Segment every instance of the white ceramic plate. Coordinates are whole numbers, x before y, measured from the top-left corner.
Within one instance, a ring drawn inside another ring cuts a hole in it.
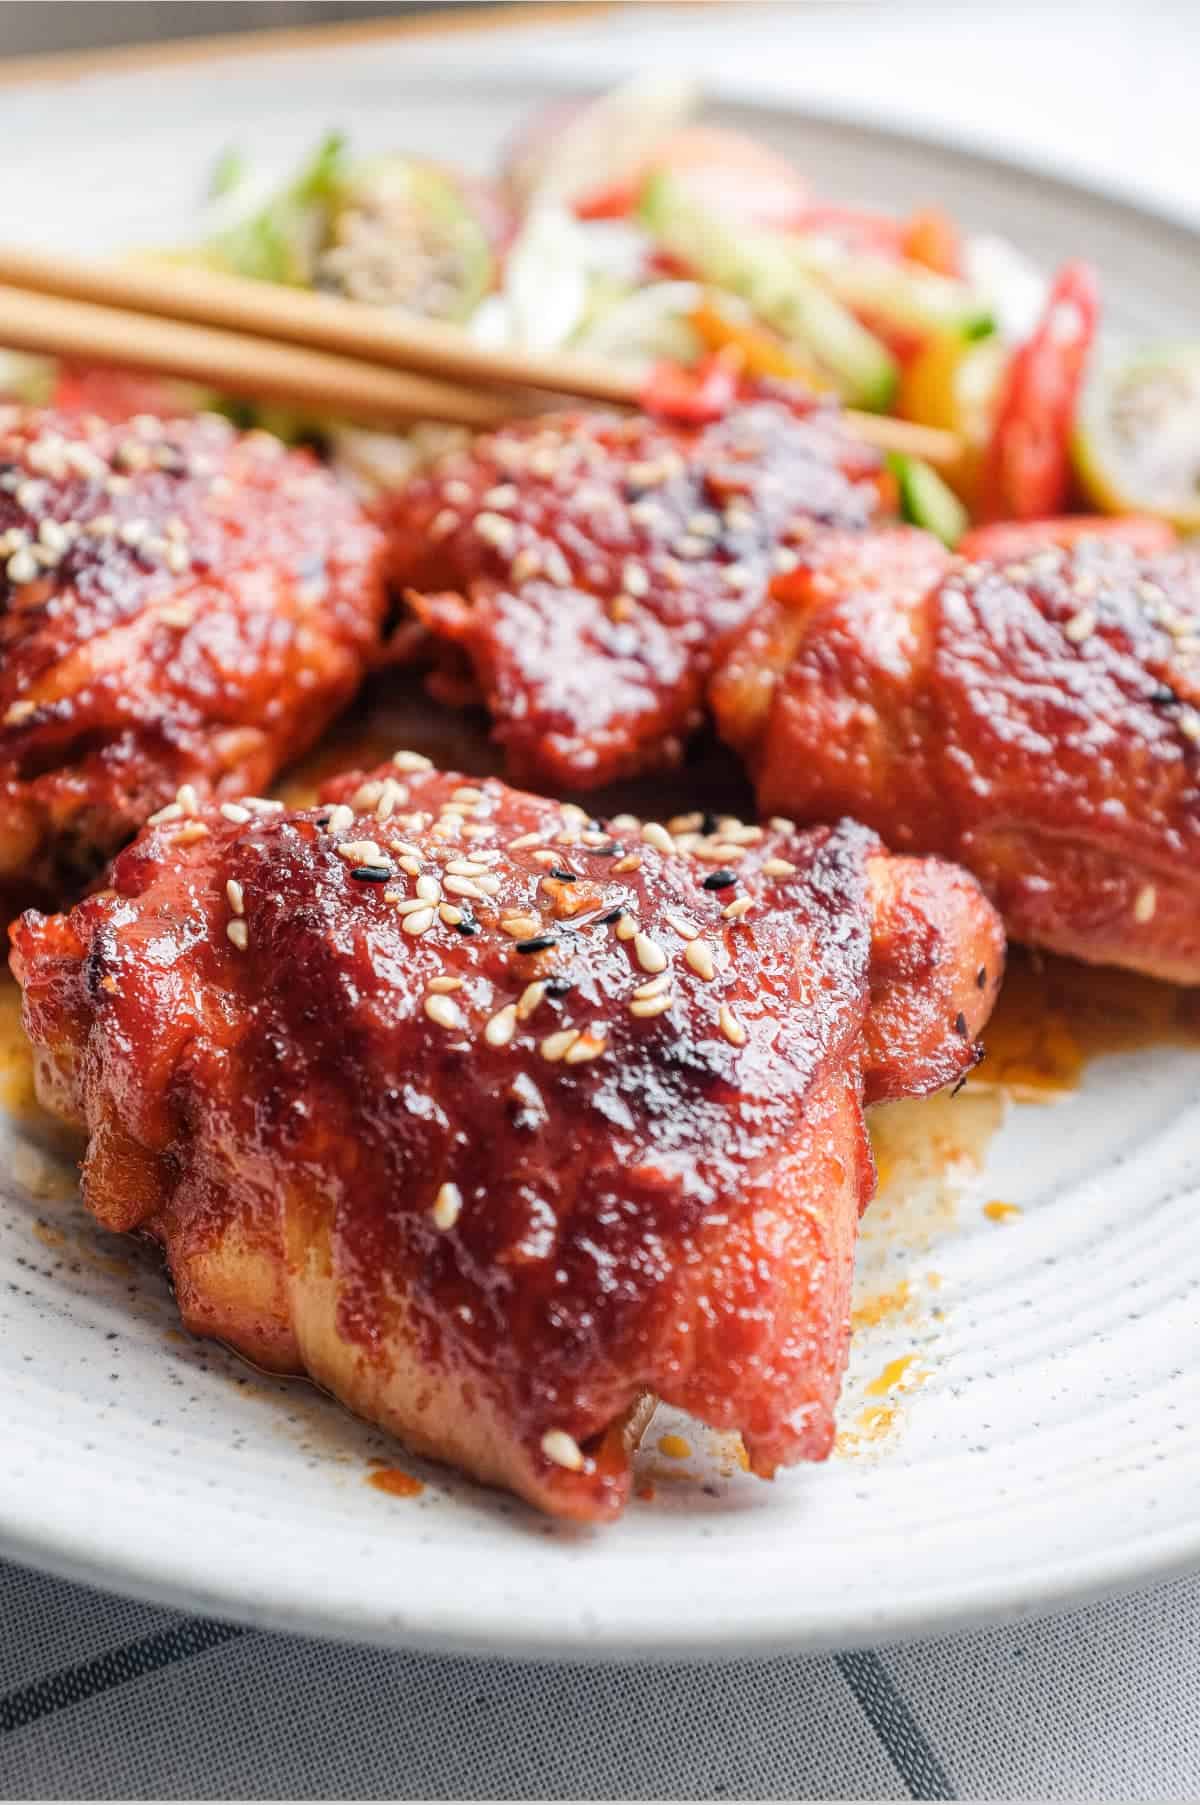
[[[1094,1060],[1079,1088],[1055,1106],[1008,1107],[983,1090],[891,1123],[893,1180],[868,1219],[858,1281],[862,1313],[843,1410],[844,1452],[824,1467],[793,1471],[769,1487],[744,1476],[728,1448],[686,1425],[655,1423],[688,1439],[690,1458],[671,1460],[650,1446],[643,1476],[656,1492],[604,1533],[565,1529],[414,1461],[304,1385],[272,1382],[217,1348],[183,1338],[156,1258],[92,1228],[74,1198],[72,1176],[35,1115],[11,1107],[0,1128],[0,1550],[108,1587],[279,1627],[405,1644],[581,1656],[712,1653],[875,1640],[1055,1603],[1180,1570],[1200,1560],[1200,1424],[1197,1420],[1199,1051],[1163,1044]],[[214,152],[233,139],[280,159],[299,153],[325,125],[345,124],[364,145],[411,144],[485,167],[498,140],[550,94],[543,84],[501,75],[491,39],[447,68],[404,43],[15,89],[4,94],[5,235],[92,250],[178,235]],[[976,227],[1008,234],[1044,263],[1081,249],[1102,265],[1112,315],[1135,333],[1193,332],[1197,240],[1181,229],[1104,197],[936,145],[847,124],[729,106],[720,110],[788,150],[831,194],[903,207],[937,197]],[[425,1479],[419,1498],[390,1497],[366,1483],[370,1458],[388,1459]],[[999,1225],[981,1207],[998,1198],[1022,1212]],[[3,1078],[10,1107],[21,1089],[19,1064]]]

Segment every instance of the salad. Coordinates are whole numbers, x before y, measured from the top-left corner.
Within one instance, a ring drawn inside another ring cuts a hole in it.
[[[1095,271],[1073,259],[1047,278],[1007,242],[973,236],[936,204],[907,216],[829,203],[804,171],[749,135],[697,121],[698,94],[686,81],[641,79],[596,99],[559,105],[528,123],[487,180],[417,154],[360,155],[342,134],[328,134],[283,182],[233,150],[221,155],[196,229],[168,254],[247,277],[304,287],[456,324],[484,343],[602,355],[640,373],[655,404],[688,418],[721,408],[741,373],[791,380],[848,404],[954,432],[963,450],[956,466],[940,473],[908,456],[893,460],[903,513],[954,545],[972,524],[1045,518],[1079,510],[1109,515],[1146,517],[1176,531],[1200,530],[1200,346],[1157,346],[1098,356],[1100,301]],[[239,403],[227,411],[289,437],[320,436],[343,471],[368,485],[391,485],[445,445],[451,428],[426,427],[391,435],[327,421],[308,421]],[[110,399],[103,374],[66,372],[53,399],[79,396],[104,413]]]

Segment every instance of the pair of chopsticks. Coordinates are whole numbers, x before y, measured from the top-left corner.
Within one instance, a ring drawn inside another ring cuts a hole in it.
[[[198,382],[224,393],[293,406],[309,413],[385,427],[425,419],[484,429],[534,408],[537,396],[579,397],[611,405],[638,406],[640,397],[637,378],[609,363],[571,353],[481,347],[459,328],[333,297],[167,261],[135,260],[103,264],[0,246],[0,346],[88,363],[113,365]],[[850,411],[845,418],[855,435],[881,449],[904,452],[940,467],[955,463],[961,450],[956,435],[896,419]]]

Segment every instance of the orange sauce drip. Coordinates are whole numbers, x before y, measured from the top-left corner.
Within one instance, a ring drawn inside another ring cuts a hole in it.
[[[684,1437],[674,1433],[668,1433],[659,1438],[657,1444],[658,1451],[668,1458],[676,1460],[684,1460],[690,1458],[692,1451],[691,1445]]]
[[[4,972],[0,979],[0,1107],[22,1120],[39,1114],[34,1085],[32,1050],[21,1027],[20,1012],[21,998],[19,989],[11,974]]]
[[[861,1301],[852,1312],[851,1323],[854,1330],[875,1326],[901,1314],[911,1303],[911,1288],[908,1281],[902,1281],[891,1290],[876,1294]]]
[[[1018,1217],[1023,1213],[1020,1205],[998,1200],[990,1200],[982,1206],[982,1214],[989,1220],[996,1223],[1002,1223]]]
[[[1200,1046],[1200,1002],[1195,993],[1126,971],[1095,967],[1013,948],[997,1008],[983,1035],[986,1058],[967,1091],[997,1088],[1019,1101],[1048,1102],[1077,1089],[1088,1062],[1101,1055],[1165,1044]]]
[[[403,1470],[392,1467],[383,1467],[370,1472],[366,1477],[366,1482],[374,1488],[392,1496],[409,1498],[421,1494],[425,1488],[423,1482]]]
[[[896,1358],[887,1364],[878,1376],[865,1387],[866,1395],[872,1397],[881,1397],[902,1387],[918,1356],[914,1353]]]

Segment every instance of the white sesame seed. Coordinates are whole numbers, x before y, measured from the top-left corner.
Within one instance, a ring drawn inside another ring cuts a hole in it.
[[[163,806],[148,817],[148,824],[156,825],[181,819],[185,812],[180,803],[176,801]]]
[[[484,493],[481,499],[486,507],[492,509],[505,509],[516,505],[519,499],[519,491],[514,484],[498,484]]]
[[[570,1049],[580,1037],[580,1030],[569,1028],[554,1032],[541,1041],[539,1050],[543,1058],[552,1063],[561,1061]]]
[[[284,810],[284,804],[278,800],[247,795],[242,798],[243,805],[253,813],[268,814],[279,813]]]
[[[585,1457],[577,1442],[565,1431],[558,1429],[551,1429],[544,1434],[541,1441],[542,1452],[552,1463],[565,1469],[576,1472],[581,1471],[585,1465]]]
[[[513,582],[519,585],[540,574],[542,567],[541,553],[534,547],[525,547],[518,551],[511,564],[510,575]]]
[[[238,950],[245,951],[248,946],[248,929],[244,920],[235,918],[227,923],[226,932],[228,938]]]
[[[780,547],[775,550],[772,557],[772,563],[774,571],[779,574],[787,574],[794,570],[800,561],[798,555],[784,547]]]
[[[454,1227],[461,1212],[463,1201],[459,1186],[447,1180],[439,1187],[431,1212],[434,1224],[440,1231],[448,1231]]]
[[[427,771],[433,769],[432,762],[428,757],[412,751],[402,750],[393,754],[392,763],[399,770],[411,773]]]
[[[146,537],[149,531],[149,524],[144,520],[135,518],[124,523],[118,530],[118,536],[123,543],[132,548],[139,546]]]
[[[387,862],[386,855],[375,840],[368,839],[339,842],[336,849],[339,856],[347,862],[356,865],[377,865]]]
[[[432,539],[437,540],[447,537],[451,533],[460,525],[460,516],[453,508],[444,508],[435,515],[429,526],[429,534]]]
[[[699,843],[693,849],[693,855],[702,862],[717,866],[735,863],[744,856],[745,849],[735,843],[709,840]]]
[[[1200,743],[1200,711],[1193,711],[1180,715],[1178,722],[1180,731],[1191,741]]]
[[[722,581],[727,588],[735,592],[744,591],[751,583],[753,579],[751,571],[744,565],[737,563],[733,563],[724,567],[722,571]]]
[[[462,1028],[464,1019],[458,1007],[448,996],[435,992],[425,997],[424,1008],[426,1016],[437,1025],[448,1030]]]
[[[607,1038],[590,1034],[585,1034],[580,1036],[566,1052],[564,1064],[573,1065],[590,1061],[598,1057],[607,1049]]]
[[[195,623],[195,608],[187,602],[173,602],[159,609],[159,618],[165,626],[184,631]]]
[[[36,711],[37,705],[32,699],[21,699],[10,704],[5,713],[3,719],[5,725],[15,725],[29,718]]]
[[[700,930],[693,922],[686,918],[671,912],[665,912],[663,918],[665,925],[672,929],[680,938],[686,941],[691,941],[697,936]]]
[[[535,935],[539,924],[534,917],[526,915],[503,917],[498,924],[504,933],[515,939],[526,939]]]
[[[772,857],[764,862],[762,867],[763,875],[783,877],[794,875],[797,868],[793,862],[782,858]]]
[[[484,510],[477,514],[473,523],[476,534],[487,543],[503,552],[511,550],[515,540],[516,530],[513,522],[502,515]]]
[[[508,843],[507,849],[510,853],[525,850],[540,844],[543,838],[542,834],[535,832],[530,832]]]
[[[352,825],[354,820],[354,810],[347,805],[339,803],[332,808],[328,817],[326,824],[327,831],[334,836],[340,834]]]
[[[627,560],[623,566],[621,582],[623,590],[629,595],[636,598],[643,598],[648,595],[651,586],[649,575],[643,567],[631,560]]]
[[[191,844],[203,838],[208,837],[209,830],[205,824],[197,820],[190,820],[185,825],[174,837],[173,844],[180,846]]]
[[[735,921],[744,917],[753,906],[753,898],[746,896],[741,896],[734,899],[721,910],[723,919]]]
[[[244,892],[242,884],[234,878],[229,878],[226,884],[226,893],[230,908],[235,916],[242,916],[244,912]]]
[[[426,932],[433,924],[435,913],[434,909],[430,907],[417,909],[405,914],[402,921],[402,928],[404,932],[414,936],[419,936]]]
[[[494,898],[500,891],[503,881],[500,875],[493,873],[487,873],[474,880],[478,891],[490,898]]]
[[[40,567],[32,552],[26,548],[22,548],[13,554],[8,560],[5,567],[8,580],[15,585],[22,585],[32,582],[37,576]]]
[[[484,1030],[484,1038],[490,1046],[498,1048],[508,1045],[515,1035],[517,1019],[517,1006],[510,1003],[499,1010],[488,1021]]]
[[[673,975],[669,970],[665,970],[655,977],[638,987],[633,993],[635,1000],[642,1000],[663,994],[670,989],[673,979]]]
[[[415,878],[421,876],[423,867],[420,859],[410,856],[405,856],[398,860],[399,868],[407,874]]]
[[[374,808],[382,789],[381,783],[374,780],[362,783],[355,792],[351,800],[354,809],[362,811]]]
[[[460,479],[453,478],[442,484],[442,493],[448,502],[461,506],[467,506],[473,500],[473,493],[469,484]]]
[[[1080,644],[1092,634],[1097,623],[1097,618],[1093,610],[1085,608],[1076,613],[1064,626],[1064,635],[1072,644]]]
[[[463,911],[450,904],[442,903],[438,909],[438,915],[443,924],[452,927],[457,927],[464,919]]]
[[[431,874],[425,874],[418,878],[415,885],[415,896],[428,904],[440,902],[442,893],[442,887],[437,878]]]
[[[449,894],[473,900],[486,900],[487,892],[477,880],[449,875],[444,879],[444,889]]]
[[[525,1020],[541,1005],[546,993],[544,981],[536,980],[527,985],[514,1007],[518,1019]]]
[[[628,1003],[629,1014],[641,1019],[657,1017],[671,1007],[674,998],[670,992],[666,992],[647,999],[635,998]]]
[[[428,991],[433,994],[450,994],[462,988],[464,980],[460,977],[445,975],[434,977],[428,984]]]
[[[664,854],[669,854],[675,852],[675,844],[672,836],[662,824],[651,820],[643,825],[641,832],[642,840]]]
[[[617,938],[624,942],[634,938],[639,931],[636,918],[632,914],[625,912],[615,922],[615,931]]]
[[[616,861],[612,868],[614,874],[626,874],[640,869],[642,863],[641,856],[634,854],[629,854]]]
[[[683,956],[688,966],[704,981],[711,981],[715,975],[715,967],[712,949],[707,940],[695,939],[685,947]]]
[[[543,551],[542,562],[544,574],[551,583],[559,587],[569,587],[573,580],[569,564],[559,546],[551,545]]]
[[[252,817],[251,812],[238,803],[226,802],[220,805],[220,814],[229,822],[240,825],[249,821]]]
[[[408,791],[405,787],[389,776],[383,780],[375,807],[375,818],[382,823],[389,819],[397,807],[408,800]]]
[[[666,953],[653,939],[641,932],[636,932],[634,938],[634,952],[638,962],[645,971],[657,974],[665,969],[668,962]]]
[[[406,897],[402,891],[396,890],[387,890],[384,897],[395,902],[396,912],[403,918],[414,914],[428,911],[431,906],[425,899]]]
[[[1140,889],[1136,898],[1133,912],[1135,921],[1141,924],[1149,922],[1155,914],[1157,905],[1157,892],[1154,884],[1147,884]]]
[[[719,1011],[718,1022],[722,1034],[733,1046],[740,1047],[745,1045],[748,1037],[746,1029],[727,1004],[722,1004]]]
[[[198,797],[194,786],[190,783],[181,784],[176,793],[176,801],[181,809],[186,814],[194,814],[198,807]]]

